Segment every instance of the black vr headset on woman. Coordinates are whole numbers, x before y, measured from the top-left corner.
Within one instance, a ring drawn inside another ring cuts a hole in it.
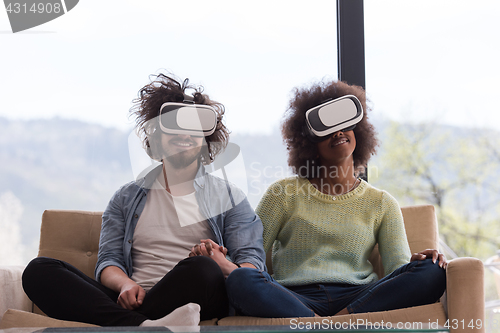
[[[159,115],[159,122],[160,128],[164,133],[171,134],[182,134],[194,136],[208,136],[214,133],[217,123],[217,114],[214,108],[208,105],[198,104],[194,104],[191,96],[185,96],[185,100],[181,103],[171,102],[164,103],[160,108]]]
[[[338,131],[348,131],[354,129],[357,123],[361,121],[363,117],[363,108],[358,98],[353,95],[347,95],[321,104],[308,110],[305,115],[306,119],[306,127],[305,131],[309,139],[315,142],[325,141],[330,135]]]

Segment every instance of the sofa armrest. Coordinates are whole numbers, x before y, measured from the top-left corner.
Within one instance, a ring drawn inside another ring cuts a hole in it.
[[[449,261],[446,271],[447,281],[447,304],[450,332],[485,332],[484,291],[484,267],[481,260],[474,258],[457,258]]]
[[[24,270],[24,266],[0,266],[0,320],[7,309],[14,309],[32,312],[33,304],[24,292],[22,285],[22,274]]]

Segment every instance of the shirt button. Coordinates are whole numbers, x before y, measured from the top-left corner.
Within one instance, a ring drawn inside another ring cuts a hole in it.
[[[132,241],[133,240],[128,240],[128,244],[129,242],[131,245]]]
[[[93,254],[91,253],[93,252],[89,251],[85,254],[89,257]]]
[[[138,218],[139,217],[137,213],[136,215],[135,213],[134,218]]]

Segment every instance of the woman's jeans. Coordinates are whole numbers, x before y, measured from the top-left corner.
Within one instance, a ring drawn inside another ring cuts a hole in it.
[[[201,307],[200,320],[205,320],[227,316],[228,310],[228,301],[226,293],[223,274],[217,263],[210,258],[199,256],[183,259],[155,285],[146,295],[141,306],[135,310],[128,310],[117,304],[119,294],[87,276],[72,265],[56,259],[41,257],[32,260],[26,268],[23,274],[23,288],[30,299],[45,313],[49,316],[57,319],[84,322],[104,326],[137,326],[147,319],[158,319],[163,317],[179,307],[189,303],[198,303]]]
[[[366,285],[357,285],[330,283],[284,287],[277,283],[268,273],[249,268],[240,268],[233,271],[226,280],[226,286],[230,303],[240,314],[249,316],[282,318],[287,317],[312,317],[316,314],[323,316],[332,316],[347,307],[348,313],[359,313],[391,310],[434,303],[442,296],[446,287],[446,274],[444,269],[440,268],[437,261],[434,264],[430,258],[422,261],[414,261],[400,267],[392,273],[377,281]]]

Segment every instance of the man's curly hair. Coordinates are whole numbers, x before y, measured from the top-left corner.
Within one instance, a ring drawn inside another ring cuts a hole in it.
[[[139,90],[137,98],[133,100],[133,106],[130,110],[130,115],[135,116],[136,130],[142,141],[145,149],[150,157],[157,160],[161,160],[162,156],[154,156],[154,149],[151,149],[151,142],[158,142],[157,138],[161,133],[157,121],[150,121],[159,116],[160,107],[167,102],[184,102],[187,90],[193,90],[192,96],[195,104],[200,104],[209,105],[215,109],[217,114],[217,124],[214,133],[204,138],[208,146],[202,148],[201,157],[202,164],[209,164],[213,161],[217,154],[226,148],[229,140],[229,131],[222,121],[225,110],[222,104],[211,100],[208,95],[203,94],[203,86],[198,86],[190,85],[188,79],[185,79],[182,84],[175,77],[162,74],[151,75],[151,82]]]
[[[367,113],[372,110],[367,107],[367,103],[365,91],[361,87],[347,84],[341,81],[329,81],[325,82],[314,83],[309,87],[295,88],[288,109],[284,115],[284,119],[281,125],[282,135],[288,151],[288,164],[298,176],[307,178],[311,175],[315,175],[313,168],[317,168],[320,164],[318,153],[317,144],[307,138],[305,130],[306,123],[305,112],[311,108],[319,105],[330,99],[335,99],[347,95],[354,95],[359,99],[362,105],[364,112],[363,118],[356,126],[354,130],[356,141],[356,147],[353,153],[354,166],[357,175],[363,172],[366,165],[371,156],[375,154],[378,143],[375,130],[372,124],[368,122]]]

